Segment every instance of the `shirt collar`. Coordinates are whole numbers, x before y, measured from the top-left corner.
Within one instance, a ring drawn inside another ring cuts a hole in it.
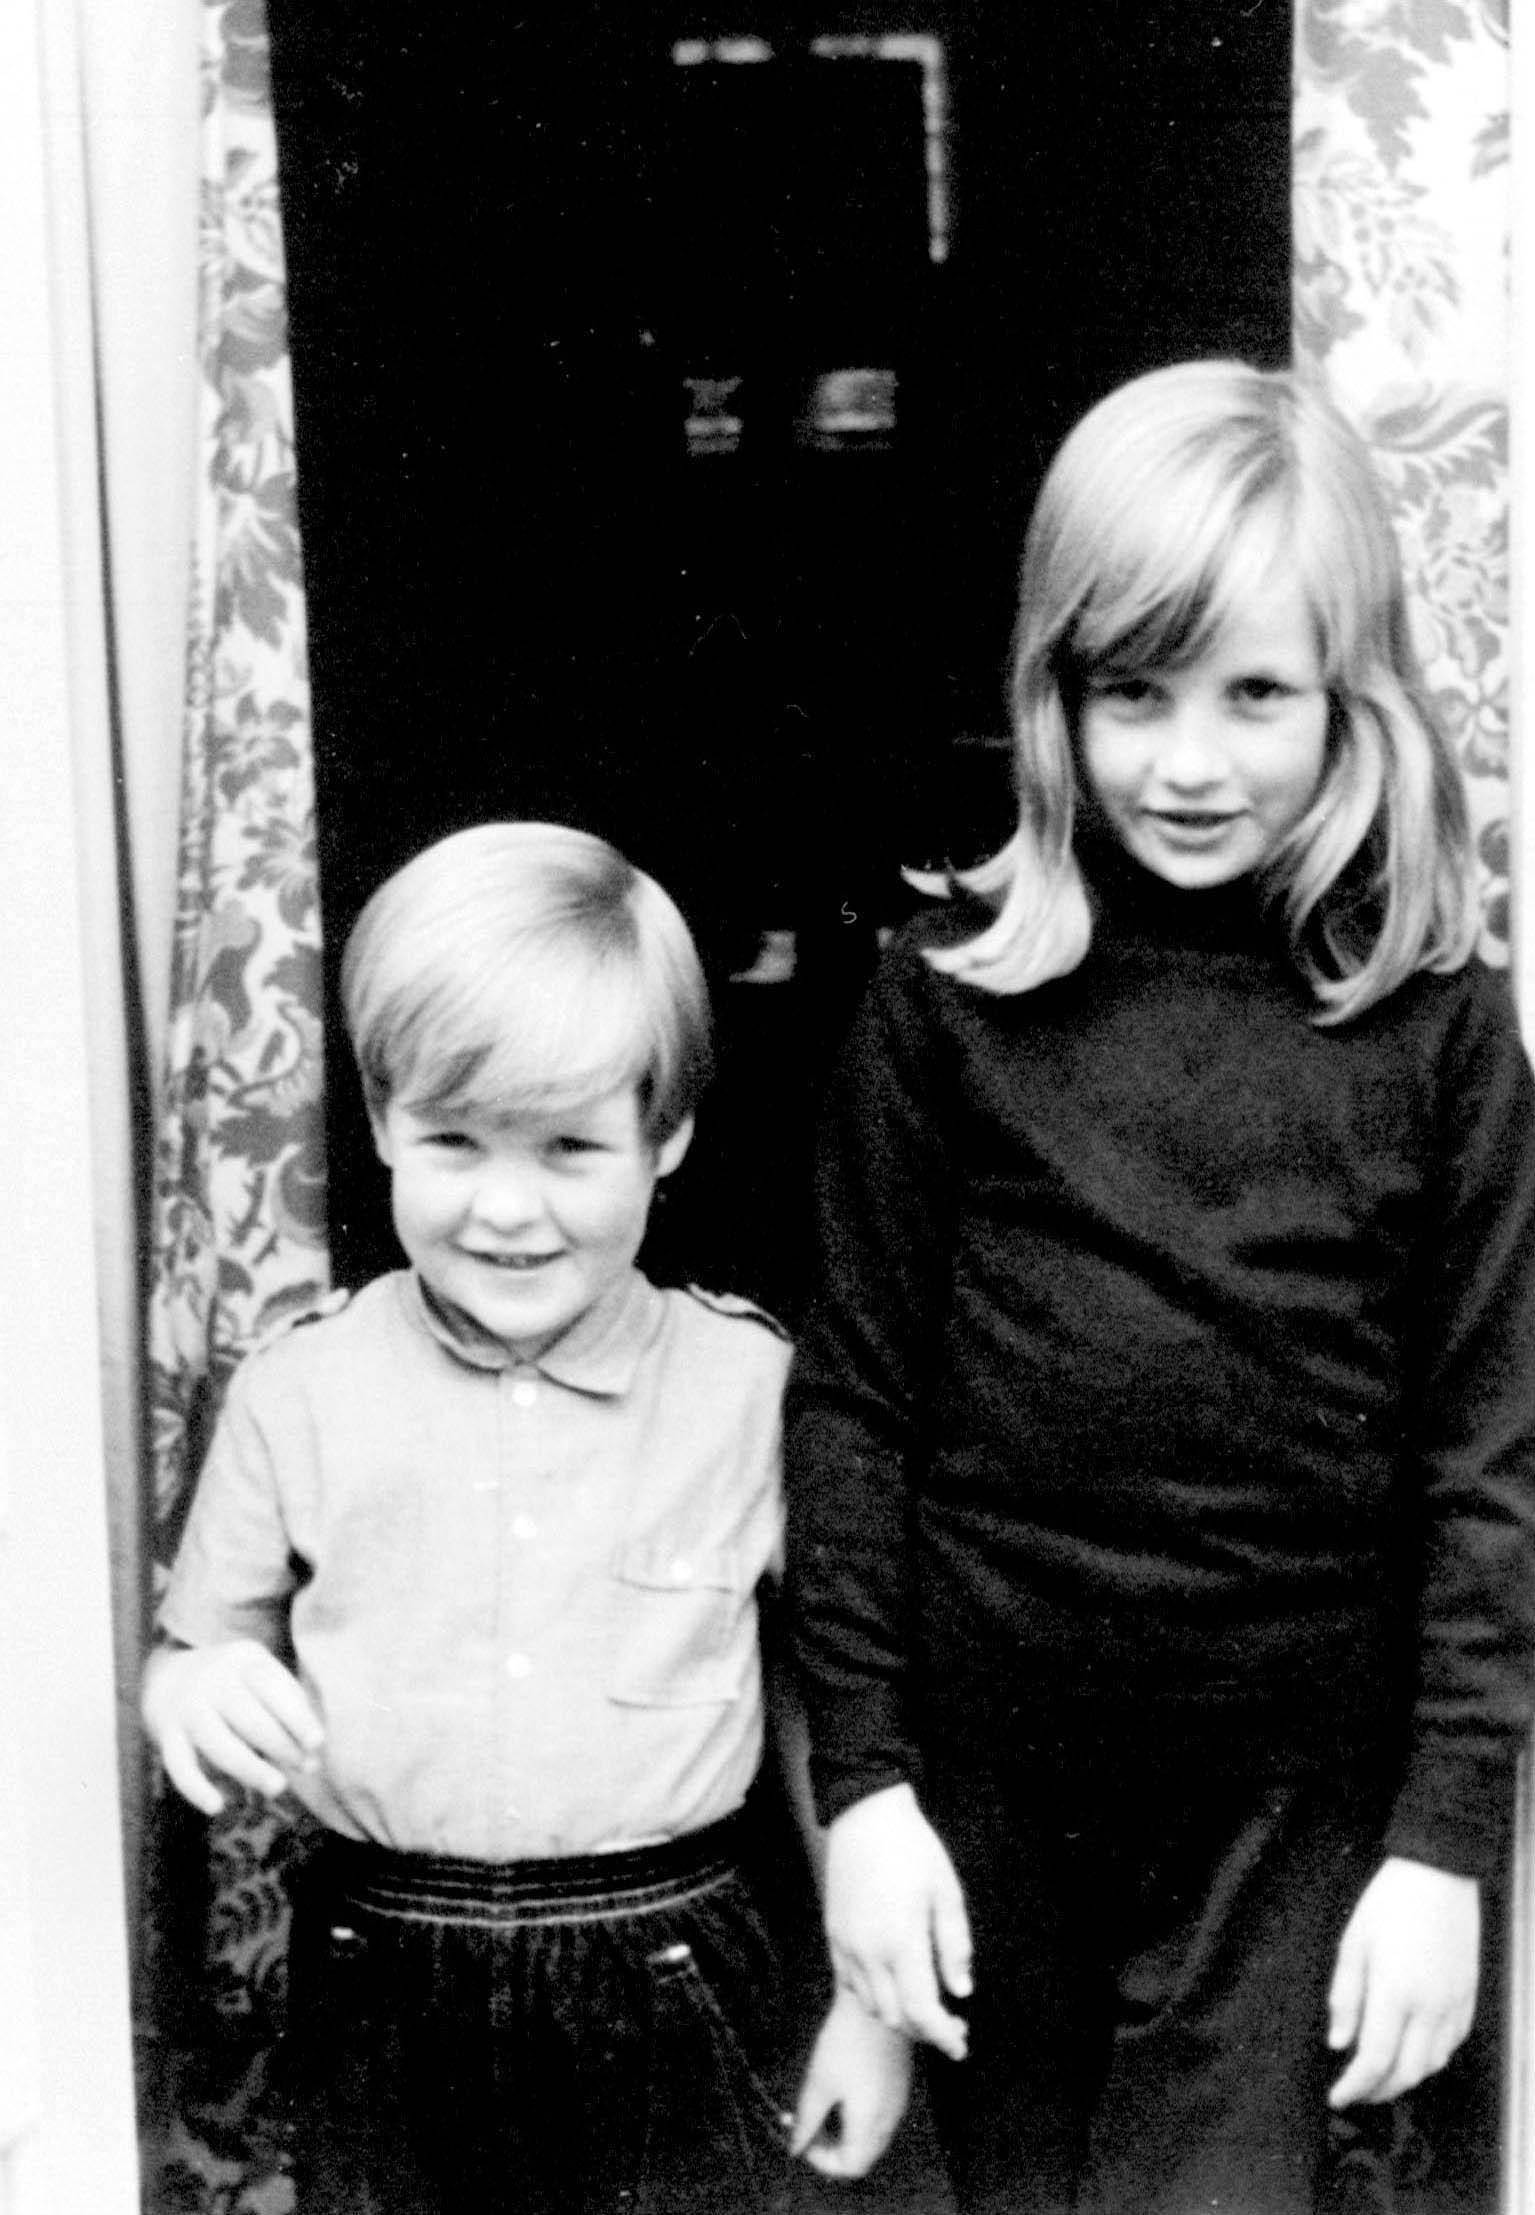
[[[664,1310],[662,1294],[634,1267],[559,1339],[534,1361],[523,1360],[468,1318],[446,1310],[412,1270],[405,1278],[405,1301],[414,1320],[458,1361],[491,1372],[514,1370],[537,1373],[564,1387],[599,1397],[621,1397],[631,1388],[642,1358],[660,1331]]]

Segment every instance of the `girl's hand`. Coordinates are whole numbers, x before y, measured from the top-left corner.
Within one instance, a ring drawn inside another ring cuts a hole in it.
[[[911,2080],[911,2044],[903,2033],[889,2029],[868,2013],[849,1989],[838,1989],[812,2050],[797,2104],[790,2149],[823,2175],[844,2179],[862,2177],[885,2151],[905,2111]],[[835,2114],[836,2128],[827,2130]]]
[[[191,1804],[210,1816],[224,1807],[224,1797],[208,1775],[203,1763],[273,1799],[286,1790],[291,1772],[314,1769],[324,1730],[298,1679],[263,1646],[248,1638],[203,1648],[160,1648],[150,1657],[141,1698],[143,1718],[173,1784]]]
[[[960,1998],[971,1992],[971,1938],[962,1891],[947,1852],[921,1812],[912,1788],[904,1783],[872,1794],[845,1811],[829,1828],[826,1847],[825,1922],[835,1978],[885,2027],[931,2043],[957,2061],[967,2052],[967,2025],[943,2004],[943,1988]]]
[[[1344,1931],[1328,1999],[1328,2043],[1335,2051],[1354,2046],[1352,2059],[1329,2093],[1330,2107],[1391,2100],[1441,2069],[1466,2037],[1476,2009],[1481,1911],[1477,1882],[1409,1859],[1389,1858],[1367,1886]]]

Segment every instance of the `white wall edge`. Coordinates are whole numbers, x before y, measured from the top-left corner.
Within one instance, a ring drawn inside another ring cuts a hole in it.
[[[10,1464],[3,1664],[13,1685],[11,1771],[22,1797],[3,1817],[22,1837],[18,1890],[36,1969],[29,2002],[15,1990],[0,1994],[35,2061],[36,2098],[0,2168],[0,2203],[10,2215],[133,2215],[138,2199],[114,1714],[87,1077],[89,1057],[76,854],[69,643],[65,615],[70,549],[62,519],[47,108],[41,59],[43,39],[72,41],[75,0],[15,0],[0,8],[0,576],[0,726],[5,751],[6,805],[0,812],[0,947],[5,966],[6,1269],[0,1273],[0,1420]]]

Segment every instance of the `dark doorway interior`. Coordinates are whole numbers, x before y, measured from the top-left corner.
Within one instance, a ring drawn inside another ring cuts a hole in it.
[[[904,911],[901,862],[973,856],[1006,829],[1001,693],[1018,539],[1040,469],[1065,427],[1099,391],[1158,359],[1217,350],[1280,361],[1289,343],[1289,10],[1225,0],[980,0],[731,12],[618,0],[525,12],[499,5],[271,0],[320,785],[321,867],[331,963],[367,892],[417,846],[491,815],[553,815],[602,831],[665,881],[690,914],[719,994],[722,1077],[647,1257],[654,1268],[752,1292],[793,1317],[804,1283],[809,1141],[818,1082],[873,958],[876,928]],[[381,1182],[339,1050],[331,1089],[333,1250],[342,1282],[392,1259]],[[792,982],[734,984],[766,929],[797,933]],[[734,59],[720,42],[750,34],[772,58]]]

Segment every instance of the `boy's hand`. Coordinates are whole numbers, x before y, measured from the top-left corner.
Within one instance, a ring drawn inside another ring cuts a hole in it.
[[[881,1790],[854,1804],[830,1825],[826,1845],[825,1922],[836,1980],[885,2026],[931,2043],[957,2061],[967,2052],[967,2025],[943,2005],[942,1987],[960,1998],[971,1992],[971,1938],[962,1891],[947,1852],[921,1812],[911,1786],[904,1784]]]
[[[904,2113],[910,2089],[912,2048],[906,2036],[879,2023],[846,1988],[837,1991],[815,2042],[798,2098],[790,2150],[825,2176],[844,2178],[862,2177],[885,2151]],[[835,2130],[827,2130],[834,2113],[838,2119]]]
[[[273,1799],[284,1792],[294,1771],[313,1769],[324,1736],[320,1721],[296,1677],[255,1640],[238,1640],[203,1648],[157,1649],[146,1670],[142,1700],[142,1715],[173,1784],[191,1804],[210,1816],[221,1811],[225,1798],[208,1775],[203,1763]]]
[[[1329,2092],[1329,2105],[1337,2110],[1355,2102],[1388,2102],[1441,2069],[1466,2037],[1473,2019],[1477,1997],[1481,1909],[1477,1881],[1396,1856],[1387,1860],[1366,1888],[1345,1929],[1328,1998],[1328,2044],[1336,2051],[1354,2045],[1352,2060]]]

